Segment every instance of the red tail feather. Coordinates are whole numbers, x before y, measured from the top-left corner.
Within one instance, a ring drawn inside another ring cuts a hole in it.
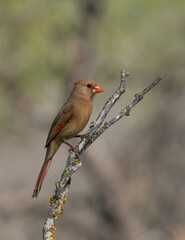
[[[42,186],[42,184],[44,180],[48,170],[51,163],[51,160],[47,161],[45,161],[43,165],[38,178],[36,183],[35,188],[33,192],[32,197],[38,197],[38,195]]]

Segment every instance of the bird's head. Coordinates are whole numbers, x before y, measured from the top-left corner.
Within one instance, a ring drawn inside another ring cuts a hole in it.
[[[98,93],[103,92],[103,89],[93,81],[87,80],[81,80],[79,81],[74,84],[75,86],[74,90],[80,94],[80,95],[84,96],[89,97],[91,98],[94,94]]]

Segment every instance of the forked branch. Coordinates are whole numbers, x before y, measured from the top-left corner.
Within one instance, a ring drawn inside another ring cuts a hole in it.
[[[144,95],[152,89],[156,85],[157,85],[162,78],[162,76],[159,77],[140,93],[135,95],[135,97],[132,102],[123,109],[113,118],[107,122],[104,122],[105,118],[106,118],[109,111],[120,98],[123,93],[125,93],[125,78],[130,74],[122,70],[121,73],[121,79],[119,88],[115,92],[107,101],[102,109],[102,110],[95,121],[91,123],[87,132],[90,137],[82,140],[76,147],[79,153],[79,155],[83,153],[83,151],[87,149],[98,137],[115,123],[123,117],[129,115],[133,107],[143,99]],[[79,169],[82,164],[81,160],[76,157],[75,153],[71,149],[71,151],[66,162],[66,165],[61,177],[60,181],[56,182],[56,188],[55,193],[50,199],[50,206],[48,214],[44,224],[43,231],[43,240],[50,240],[55,239],[56,223],[57,219],[62,215],[64,207],[70,188],[72,175]]]

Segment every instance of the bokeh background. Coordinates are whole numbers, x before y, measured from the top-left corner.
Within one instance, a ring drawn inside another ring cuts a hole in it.
[[[57,224],[56,239],[70,240],[74,239],[87,240],[185,240],[185,159],[184,155],[185,143],[185,29],[185,0],[159,0],[123,0],[63,0],[59,1],[37,0],[28,1],[18,0],[0,0],[0,129],[1,133],[0,156],[0,240],[30,240],[42,238],[42,227],[49,208],[49,197],[53,194],[56,180],[60,178],[69,149],[63,145],[55,156],[38,199],[32,199],[31,194],[45,155],[44,145],[51,124],[57,112],[68,96],[74,82],[80,79],[92,79],[104,88],[104,93],[97,95],[94,100],[94,109],[91,120],[95,119],[107,98],[117,89],[120,79],[120,71],[122,67],[132,74],[127,80],[127,91],[108,116],[108,120],[117,113],[133,99],[135,93],[139,92],[158,76],[164,73],[164,79],[133,110],[130,117],[123,118],[98,139],[82,156],[83,166],[74,176],[69,197],[62,217]],[[72,140],[71,143],[76,144],[79,140]]]

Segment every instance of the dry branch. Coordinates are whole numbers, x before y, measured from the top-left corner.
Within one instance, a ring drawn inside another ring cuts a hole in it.
[[[109,121],[104,123],[105,118],[110,110],[119,99],[121,95],[125,92],[125,78],[130,75],[123,70],[121,72],[121,79],[119,88],[115,92],[107,101],[104,106],[102,110],[95,121],[90,124],[89,129],[86,133],[91,137],[88,139],[83,139],[76,147],[80,155],[86,149],[104,132],[111,126],[120,119],[125,116],[129,115],[132,108],[143,99],[144,95],[152,89],[162,78],[162,76],[159,77],[140,93],[135,95],[134,101],[128,105],[118,114],[113,118]],[[50,199],[50,206],[47,218],[46,218],[43,229],[43,240],[50,240],[55,239],[56,222],[63,212],[64,207],[71,183],[71,179],[73,174],[79,169],[82,164],[81,160],[76,157],[75,153],[71,149],[71,151],[66,162],[66,165],[61,177],[61,180],[56,183],[56,187],[55,194]]]

